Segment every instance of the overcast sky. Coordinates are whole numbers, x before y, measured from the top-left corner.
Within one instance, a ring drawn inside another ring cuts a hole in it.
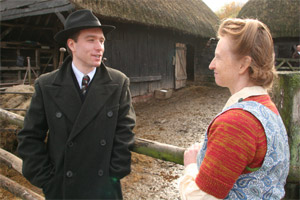
[[[214,12],[219,10],[222,6],[228,3],[230,3],[234,1],[238,3],[245,3],[249,0],[202,0],[206,5],[212,9],[213,12],[214,10]]]

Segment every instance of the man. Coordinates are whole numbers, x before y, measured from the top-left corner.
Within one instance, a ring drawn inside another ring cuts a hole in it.
[[[31,104],[24,121],[24,127],[18,135],[19,144],[18,152],[23,161],[23,174],[32,184],[42,188],[46,199],[122,199],[120,179],[129,174],[131,157],[129,147],[133,142],[134,137],[132,130],[135,125],[135,114],[132,106],[129,88],[129,79],[121,72],[105,66],[102,62],[104,47],[105,35],[116,28],[112,26],[102,25],[90,10],[79,10],[70,14],[66,20],[63,31],[56,34],[54,38],[59,43],[66,44],[71,56],[66,58],[60,69],[41,76],[35,83],[35,93],[32,98]]]
[[[293,53],[292,58],[297,59],[299,59],[300,57],[300,45],[297,45]]]

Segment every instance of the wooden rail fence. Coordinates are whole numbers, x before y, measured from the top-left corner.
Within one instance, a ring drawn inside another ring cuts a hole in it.
[[[277,71],[300,71],[300,59],[284,58],[276,58],[275,61],[276,61],[276,65],[275,67]]]

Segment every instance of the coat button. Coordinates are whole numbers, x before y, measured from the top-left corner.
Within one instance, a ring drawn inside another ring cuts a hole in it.
[[[73,176],[73,172],[71,171],[67,171],[66,175],[69,179],[70,178]]]
[[[62,117],[62,113],[60,112],[56,112],[56,116],[57,118],[61,118]]]
[[[103,176],[103,172],[104,174],[103,170],[100,169],[98,172],[99,177],[100,176]]]
[[[106,140],[102,139],[100,142],[100,144],[101,146],[105,146],[106,144]]]
[[[113,111],[109,111],[108,113],[107,111],[107,117],[111,118],[113,115]]]
[[[68,144],[69,147],[73,147],[74,145],[74,144],[71,140]]]

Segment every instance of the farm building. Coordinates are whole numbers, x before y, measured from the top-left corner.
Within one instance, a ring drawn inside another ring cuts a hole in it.
[[[294,48],[298,44],[300,44],[300,1],[298,0],[249,0],[243,7],[239,13],[237,17],[244,18],[254,18],[258,19],[266,24],[269,28],[271,32],[274,42],[275,53],[277,58],[291,58]]]
[[[208,65],[213,56],[213,48],[206,45],[211,37],[215,37],[218,20],[217,16],[200,0],[187,0],[183,2],[179,0],[166,1],[162,0],[129,0],[125,1],[117,0],[37,0],[15,1],[1,0],[1,83],[12,82],[14,78],[23,81],[28,63],[28,57],[30,57],[30,66],[39,73],[43,73],[59,68],[60,46],[54,42],[53,37],[59,30],[63,29],[63,23],[67,15],[75,10],[83,8],[91,9],[100,20],[102,24],[111,24],[118,28],[106,37],[105,64],[123,72],[130,78],[132,95],[137,96],[148,94],[157,89],[177,89],[185,86],[186,80],[199,81],[207,81],[213,75],[208,69]]]

